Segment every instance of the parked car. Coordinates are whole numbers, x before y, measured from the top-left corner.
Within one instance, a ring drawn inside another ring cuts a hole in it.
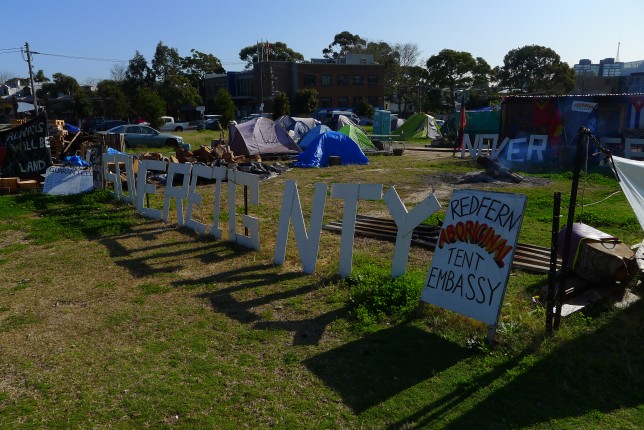
[[[97,132],[104,131],[108,130],[117,126],[129,124],[128,123],[127,121],[117,120],[107,120],[102,123],[94,128],[94,130],[92,134]]]
[[[99,133],[99,134],[108,133],[121,133],[125,135],[125,141],[126,147],[162,147],[167,146],[175,148],[184,143],[182,137],[170,134],[160,132],[150,127],[136,124],[129,124],[125,125],[121,125]]]

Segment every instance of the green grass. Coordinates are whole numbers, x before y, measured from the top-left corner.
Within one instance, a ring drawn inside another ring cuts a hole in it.
[[[260,205],[249,210],[260,219],[261,250],[256,252],[177,228],[175,215],[168,224],[139,217],[132,207],[113,201],[109,192],[96,192],[80,196],[55,197],[32,193],[0,197],[0,428],[121,428],[322,428],[409,429],[428,428],[639,429],[644,425],[644,300],[622,311],[605,302],[563,320],[561,329],[551,338],[545,335],[545,308],[532,299],[546,283],[546,276],[512,269],[494,347],[486,344],[487,326],[427,304],[417,315],[418,294],[431,260],[431,252],[412,247],[406,276],[393,280],[388,276],[394,245],[364,238],[355,238],[352,278],[341,280],[337,277],[340,236],[323,231],[315,275],[303,275],[291,231],[284,267],[272,265],[284,181],[296,180],[307,226],[315,182],[383,183],[385,192],[393,184],[408,208],[453,176],[478,169],[472,162],[455,157],[437,160],[406,154],[402,157],[372,157],[369,165],[295,170],[260,184]],[[527,176],[550,180],[547,184],[503,187],[498,191],[526,193],[528,200],[520,241],[548,247],[554,190],[564,194],[563,214],[567,211],[570,176],[563,174]],[[598,204],[584,208],[583,215],[629,244],[641,241],[642,232],[621,192]],[[590,174],[585,182],[584,201],[599,202],[619,188],[607,174]],[[213,186],[202,186],[204,202],[195,217],[212,223]],[[358,213],[386,216],[387,208],[382,202],[360,201]],[[324,221],[342,219],[343,202],[328,197]],[[163,205],[161,190],[149,200],[155,208]],[[425,222],[434,224],[444,217],[444,208]],[[227,239],[227,211],[218,224]],[[186,141],[196,144],[197,132],[185,133]],[[439,199],[444,207],[451,194],[442,192]],[[226,192],[222,194],[222,208],[226,208]]]

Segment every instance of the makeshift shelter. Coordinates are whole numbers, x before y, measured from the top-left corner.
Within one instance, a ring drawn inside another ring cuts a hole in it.
[[[277,124],[271,119],[263,117],[259,117],[252,120],[239,124],[232,125],[229,130],[230,133],[229,144],[231,151],[236,155],[244,155],[249,156],[253,155],[299,153],[301,150],[293,140],[285,129]]]
[[[466,111],[466,118],[465,133],[469,134],[472,141],[477,134],[498,134],[500,126],[500,109],[485,108],[480,110],[476,110]],[[442,135],[456,136],[459,128],[459,115],[455,114],[448,118],[441,128]]]
[[[305,151],[299,154],[295,167],[324,167],[328,166],[330,157],[340,157],[340,165],[361,164],[368,164],[368,160],[356,142],[343,133],[333,131],[329,131],[315,137],[313,141],[309,143]]]
[[[325,133],[332,130],[328,126],[324,125],[318,125],[310,130],[306,134],[298,143],[301,149],[305,150],[304,149],[321,134]]]
[[[416,113],[407,119],[404,124],[395,130],[392,131],[391,134],[400,135],[403,140],[417,139],[421,138],[436,139],[440,138],[441,136],[434,118],[428,114],[420,113]]]
[[[368,151],[376,151],[377,149],[363,130],[356,126],[352,124],[347,124],[340,129],[339,132],[345,134],[358,144],[363,152]]]
[[[405,120],[392,115],[391,122],[391,129],[392,131],[397,129],[401,127],[405,124],[406,121]]]
[[[337,115],[337,117],[333,116],[335,117],[330,121],[329,126],[332,130],[337,131],[338,131],[344,126],[348,124],[359,126],[347,116],[343,115]]]
[[[292,117],[287,115],[283,115],[275,121],[279,125],[283,127],[291,135],[295,142],[297,142],[310,130],[320,124],[315,118]]]

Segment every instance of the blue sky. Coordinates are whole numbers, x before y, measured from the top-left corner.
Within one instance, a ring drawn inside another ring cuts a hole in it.
[[[126,65],[137,50],[150,62],[158,41],[177,49],[182,57],[189,55],[192,48],[212,54],[221,60],[226,71],[242,70],[238,54],[243,47],[255,44],[257,40],[281,41],[308,59],[322,56],[322,50],[332,42],[335,35],[345,30],[369,40],[397,43],[417,43],[423,61],[445,48],[470,52],[473,56],[484,58],[492,67],[500,65],[509,50],[531,44],[552,48],[571,66],[583,58],[589,58],[595,63],[604,58],[615,57],[620,42],[620,61],[644,60],[644,0],[545,0],[535,1],[513,0],[409,0],[387,1],[380,0],[335,2],[311,1],[234,1],[158,0],[154,1],[94,0],[33,0],[12,2],[12,7],[3,7],[2,36],[0,40],[0,73],[28,77],[28,68],[20,53],[14,50],[28,42],[31,50],[42,53],[34,56],[34,70],[42,69],[48,77],[57,72],[72,76],[82,84],[108,78],[115,59]]]

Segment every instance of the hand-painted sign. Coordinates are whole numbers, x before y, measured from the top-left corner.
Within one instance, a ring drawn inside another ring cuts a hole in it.
[[[422,293],[421,299],[425,301],[494,326],[497,322],[522,221],[526,200],[526,195],[487,192],[475,190],[456,190],[452,196]]]
[[[94,189],[93,179],[93,175],[91,170],[68,167],[60,167],[52,166],[47,169],[45,179],[43,190],[44,193],[54,195],[66,195],[77,194],[90,191]]]
[[[45,115],[39,115],[28,123],[0,132],[0,176],[15,176],[23,178],[36,177],[44,173],[47,168],[52,165],[50,149],[46,139],[47,135],[47,121]]]

